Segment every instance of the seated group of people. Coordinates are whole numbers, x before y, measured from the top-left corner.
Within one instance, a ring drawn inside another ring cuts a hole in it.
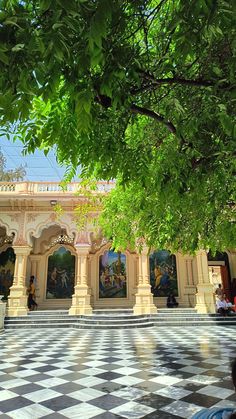
[[[235,312],[235,305],[232,304],[227,297],[221,285],[220,283],[217,288],[215,293],[216,297],[216,310],[220,315],[225,316],[229,315]]]

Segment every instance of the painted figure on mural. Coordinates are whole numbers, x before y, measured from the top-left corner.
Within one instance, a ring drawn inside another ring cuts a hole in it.
[[[9,295],[10,291],[10,287],[12,286],[13,282],[14,273],[15,259],[15,255],[13,250],[10,246],[5,252],[0,253],[0,295],[4,295],[4,299],[7,299]]]
[[[176,259],[174,255],[170,254],[170,252],[163,250],[151,253],[149,260],[150,264],[150,281],[153,295],[157,297],[166,297],[171,294],[177,296],[178,294],[177,276],[176,265]]]
[[[46,298],[50,299],[54,299],[71,298],[74,291],[75,267],[75,256],[71,254],[69,250],[62,246],[51,255],[48,259],[47,289]]]
[[[123,298],[127,296],[126,275],[126,256],[120,252],[106,251],[99,259],[99,298]]]

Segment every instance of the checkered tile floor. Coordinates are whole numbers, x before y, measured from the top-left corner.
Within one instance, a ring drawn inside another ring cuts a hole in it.
[[[236,406],[236,398],[230,378],[229,362],[236,355],[235,348],[236,335],[233,327],[208,327],[162,328],[108,331],[98,331],[37,329],[33,330],[7,331],[0,336],[0,418],[30,419],[47,418],[111,419],[120,418],[189,418],[203,407],[222,406]]]

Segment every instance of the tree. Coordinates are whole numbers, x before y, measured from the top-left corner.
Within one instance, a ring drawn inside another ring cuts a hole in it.
[[[13,170],[7,170],[6,167],[6,160],[0,148],[0,182],[6,182],[19,181],[24,179],[26,172],[24,167],[23,166],[19,166],[19,167]]]
[[[236,97],[235,4],[234,0],[138,0],[134,1],[108,0],[35,0],[31,1],[1,0],[0,37],[2,41],[0,52],[0,104],[2,111],[1,123],[3,133],[10,130],[23,141],[26,149],[31,152],[40,147],[47,151],[55,144],[57,148],[58,160],[69,165],[68,178],[75,173],[78,163],[83,167],[83,176],[101,179],[117,179],[117,188],[106,201],[104,231],[114,238],[116,245],[134,243],[139,235],[152,246],[193,250],[201,246],[221,247],[235,245],[235,147],[236,129],[235,106]]]

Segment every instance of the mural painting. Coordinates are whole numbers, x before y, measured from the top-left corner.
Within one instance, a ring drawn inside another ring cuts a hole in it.
[[[175,255],[170,254],[170,252],[163,250],[159,250],[161,251],[156,251],[151,254],[149,259],[150,265],[150,277],[151,289],[154,297],[166,297],[171,294],[178,297],[178,284],[177,280],[176,259]]]
[[[75,256],[71,254],[65,247],[61,247],[53,253],[48,259],[47,287],[46,296],[47,299],[64,299],[71,298],[74,292],[75,272]]]
[[[7,250],[0,253],[0,295],[3,295],[6,300],[9,295],[10,291],[10,287],[12,286],[14,274],[15,260],[15,255],[14,251],[10,246]]]
[[[99,261],[99,298],[127,298],[127,286],[126,263],[126,256],[120,252],[114,252],[110,250],[100,256]]]

